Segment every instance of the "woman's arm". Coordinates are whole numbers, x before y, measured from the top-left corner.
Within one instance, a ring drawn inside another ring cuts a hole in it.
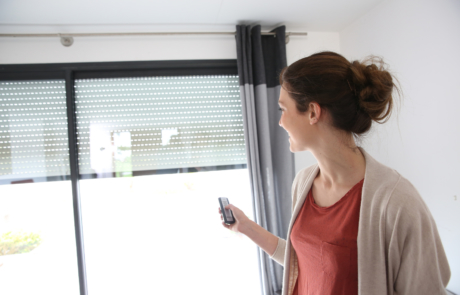
[[[396,294],[445,294],[445,290],[450,278],[450,269],[437,228],[436,224],[428,208],[416,190],[403,190],[399,187],[397,187],[388,205],[387,212],[387,226],[386,231],[388,247],[388,262],[394,277],[393,285]],[[409,187],[408,183],[405,187]]]
[[[253,221],[249,219],[246,225],[242,229],[242,233],[248,237],[268,254],[268,255],[272,257],[277,247],[279,238],[268,231]]]

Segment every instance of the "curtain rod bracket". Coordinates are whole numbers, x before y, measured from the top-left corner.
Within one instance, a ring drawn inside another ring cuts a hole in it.
[[[61,36],[61,34],[59,34],[60,40],[62,45],[66,47],[70,47],[73,43],[74,41],[73,37],[69,36]]]

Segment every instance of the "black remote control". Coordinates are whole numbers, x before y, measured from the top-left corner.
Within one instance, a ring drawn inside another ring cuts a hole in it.
[[[234,219],[232,211],[229,209],[225,209],[225,205],[226,207],[229,203],[228,198],[222,197],[220,197],[218,198],[221,210],[224,220],[225,223],[227,224],[231,224],[235,223],[235,219]]]

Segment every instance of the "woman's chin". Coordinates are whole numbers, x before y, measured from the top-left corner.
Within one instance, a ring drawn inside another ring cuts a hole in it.
[[[306,149],[302,149],[297,145],[293,142],[291,138],[289,138],[290,147],[290,151],[293,153],[303,151]]]
[[[294,145],[290,139],[290,151],[293,153],[297,151],[295,144]]]

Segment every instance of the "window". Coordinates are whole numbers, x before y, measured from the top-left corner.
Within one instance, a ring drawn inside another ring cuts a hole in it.
[[[0,81],[0,251],[0,293],[5,294],[25,294],[46,293],[57,294],[63,290],[68,294],[79,294],[78,274],[71,190],[69,161],[65,87],[65,79],[53,80]]]
[[[11,241],[28,240],[27,253],[15,255],[0,252],[0,280],[8,283],[0,285],[0,292],[24,294],[45,292],[49,294],[182,294],[186,292],[238,294],[261,293],[256,246],[245,237],[223,229],[217,212],[219,196],[226,196],[252,218],[252,205],[248,177],[236,61],[178,61],[4,66],[0,73],[1,121],[0,202],[1,233],[0,250],[14,248]],[[240,283],[228,286],[229,278]],[[24,271],[21,276],[14,269]],[[58,276],[60,284],[54,284]]]

